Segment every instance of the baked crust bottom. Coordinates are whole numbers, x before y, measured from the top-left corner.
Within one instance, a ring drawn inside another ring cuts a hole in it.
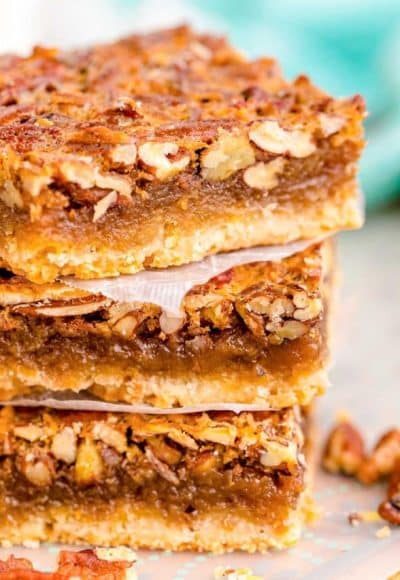
[[[187,524],[177,523],[173,517],[164,518],[157,509],[139,510],[131,503],[123,501],[113,503],[111,507],[102,506],[101,515],[85,510],[69,509],[65,506],[52,506],[51,508],[26,510],[22,517],[11,509],[1,518],[0,529],[0,540],[16,545],[31,542],[58,542],[66,544],[86,544],[106,546],[126,545],[135,549],[141,548],[181,551],[188,550],[220,553],[238,550],[249,552],[263,552],[269,549],[282,549],[290,547],[298,541],[303,525],[311,517],[310,503],[304,497],[301,508],[288,511],[284,522],[278,522],[274,525],[264,525],[236,512],[235,508],[221,511],[210,508],[207,513],[194,517]]]
[[[97,363],[95,369],[79,364],[62,369],[62,365],[55,361],[56,367],[52,369],[41,369],[39,364],[35,366],[28,366],[10,356],[0,356],[0,401],[9,401],[16,397],[32,397],[46,393],[55,393],[67,390],[96,396],[107,402],[120,402],[130,404],[146,404],[166,409],[202,405],[226,403],[259,405],[263,408],[280,409],[297,405],[309,405],[314,397],[323,394],[328,385],[327,370],[310,368],[310,372],[293,374],[287,378],[283,376],[258,377],[254,374],[250,378],[244,373],[227,372],[222,376],[215,378],[193,374],[190,378],[168,377],[161,374],[151,376],[137,372],[127,380],[119,367],[103,367]]]
[[[142,232],[139,226],[135,229],[130,222],[122,224],[120,233],[114,231],[111,236],[109,231],[91,231],[95,224],[82,225],[78,232],[73,233],[70,228],[54,224],[46,231],[45,225],[21,221],[5,204],[0,204],[0,224],[8,224],[0,229],[0,243],[3,266],[37,283],[47,282],[63,275],[72,275],[84,279],[107,277],[133,273],[150,268],[163,268],[193,262],[216,253],[261,245],[285,244],[295,240],[318,238],[340,230],[359,228],[363,220],[357,188],[354,180],[338,186],[336,194],[327,199],[323,190],[314,192],[314,202],[287,206],[273,203],[263,209],[243,209],[231,215],[226,214],[218,219],[211,216],[190,226],[183,221],[175,227],[163,228],[158,224],[148,224]],[[14,232],[10,237],[5,230]]]

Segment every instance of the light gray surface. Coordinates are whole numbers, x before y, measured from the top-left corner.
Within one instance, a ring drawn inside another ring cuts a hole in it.
[[[365,429],[370,441],[391,425],[400,424],[400,211],[393,210],[369,219],[361,231],[341,234],[339,244],[342,273],[342,285],[337,312],[334,366],[331,373],[332,387],[320,401],[319,412],[322,427],[327,427],[337,409],[347,409],[358,423]]]

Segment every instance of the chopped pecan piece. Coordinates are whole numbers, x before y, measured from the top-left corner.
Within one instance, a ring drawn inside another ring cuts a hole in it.
[[[278,157],[278,158],[268,163],[260,162],[246,169],[243,175],[244,182],[250,187],[266,191],[275,187],[279,182],[278,174],[282,173],[285,161],[282,157]]]
[[[39,440],[43,436],[44,432],[43,428],[37,426],[33,424],[28,424],[30,425],[18,426],[14,428],[14,434],[15,436],[26,440],[32,442]]]
[[[55,435],[51,447],[51,451],[55,458],[68,464],[72,464],[76,460],[77,446],[77,440],[76,435],[72,427],[68,426],[63,428],[60,432]]]
[[[48,487],[52,483],[55,470],[51,458],[46,456],[35,458],[28,457],[22,462],[21,471],[30,483],[37,487]]]
[[[149,462],[160,475],[165,479],[174,485],[179,485],[179,480],[177,476],[171,469],[168,465],[159,459],[150,448],[151,447],[146,447],[145,453],[147,458]]]
[[[245,168],[251,165],[255,162],[255,154],[251,145],[247,137],[239,132],[233,132],[231,133],[221,130],[218,140],[213,143],[203,154],[201,158],[202,174],[205,179],[213,182],[225,180],[238,170]]]
[[[312,140],[312,136],[304,130],[296,128],[289,130],[283,129],[276,120],[265,120],[261,124],[257,124],[249,131],[249,139],[253,142],[262,150],[277,154],[287,154],[295,157],[302,158],[312,154],[316,150],[316,146]]]
[[[214,571],[214,580],[262,580],[260,576],[255,576],[250,568],[238,568],[236,569],[229,567],[218,566]]]
[[[179,151],[179,147],[176,143],[168,142],[148,142],[143,144],[139,148],[139,156],[144,164],[154,169],[156,177],[161,180],[166,179],[175,175],[184,169],[190,162],[190,158],[187,154],[179,158],[172,159],[171,157],[177,155]]]
[[[357,473],[357,477],[362,483],[369,484],[374,483],[383,477],[390,475],[393,471],[396,464],[400,459],[400,429],[392,429],[386,433],[380,438],[371,454],[363,461]]]
[[[333,429],[328,438],[323,454],[323,465],[325,469],[333,473],[343,473],[347,475],[355,475],[358,471],[362,463],[365,456],[364,441],[362,436],[358,429],[353,426],[349,421],[342,421]]]
[[[387,499],[380,504],[378,511],[381,517],[390,523],[396,525],[400,525],[400,460],[396,465],[390,479],[387,495]]]
[[[211,451],[204,451],[196,455],[196,456],[191,467],[191,470],[194,476],[200,477],[205,476],[210,473],[214,470],[218,468],[219,464],[219,460],[218,456]]]
[[[116,202],[118,196],[117,192],[113,190],[102,198],[102,199],[95,204],[94,209],[93,222],[97,221],[105,214],[112,204]]]
[[[104,422],[99,422],[94,425],[93,430],[93,434],[94,438],[103,441],[107,445],[115,449],[118,453],[122,453],[126,451],[127,447],[127,443],[125,435],[116,429],[110,426]]]
[[[101,479],[103,472],[103,462],[100,454],[94,442],[88,439],[85,439],[78,448],[75,467],[75,477],[78,485],[84,487],[98,483]]]
[[[244,293],[236,303],[236,308],[245,323],[256,336],[265,337],[270,344],[279,345],[286,339],[294,340],[306,334],[308,330],[319,318],[322,311],[322,301],[318,296],[310,295],[296,285],[284,287],[278,284],[262,285],[261,284]]]

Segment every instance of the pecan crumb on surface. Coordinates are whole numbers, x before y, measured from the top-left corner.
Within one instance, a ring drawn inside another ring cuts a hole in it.
[[[219,566],[214,569],[214,580],[263,580],[262,577],[254,575],[250,568],[236,568],[236,569],[229,567]]]
[[[361,523],[374,523],[383,521],[377,511],[361,511],[357,512],[352,512],[348,514],[348,521],[353,527],[357,527]]]
[[[375,536],[380,539],[383,539],[388,537],[391,535],[391,531],[389,527],[387,526],[383,526],[376,531]]]
[[[348,517],[348,522],[354,527],[358,527],[362,521],[362,519],[359,513],[357,512],[352,512],[348,514],[347,519]]]

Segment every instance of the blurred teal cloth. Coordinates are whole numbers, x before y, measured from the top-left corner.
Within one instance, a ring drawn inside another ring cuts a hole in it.
[[[148,10],[154,14],[150,22],[162,27],[164,19],[167,25],[171,24],[170,12],[175,12],[177,20],[189,20],[192,25],[203,27],[211,24],[212,29],[228,34],[233,42],[251,56],[266,54],[275,56],[280,62],[286,76],[291,77],[305,71],[318,85],[336,96],[344,96],[359,93],[365,97],[370,115],[366,124],[369,143],[362,162],[362,186],[367,198],[368,207],[373,208],[393,199],[400,190],[400,0],[259,0],[171,0],[167,1],[145,0],[116,0],[117,4],[125,6],[134,17],[135,11],[142,16]]]

